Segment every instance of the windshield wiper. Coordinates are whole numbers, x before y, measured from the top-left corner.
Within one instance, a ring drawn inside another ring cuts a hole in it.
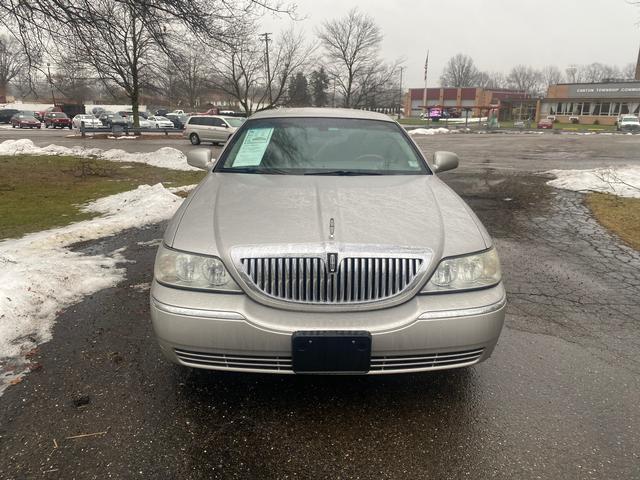
[[[234,168],[230,168],[222,169],[221,172],[226,173],[240,173],[263,174],[288,174],[288,172],[284,170],[275,168],[268,168],[246,167],[242,167]]]
[[[383,173],[379,172],[362,171],[344,170],[328,170],[326,171],[322,171],[305,173],[304,175],[311,175],[342,176],[358,176],[379,175],[383,175]]]

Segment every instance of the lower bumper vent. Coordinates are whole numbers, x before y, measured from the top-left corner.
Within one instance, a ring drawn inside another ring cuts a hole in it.
[[[476,362],[482,355],[484,348],[474,350],[459,352],[450,352],[420,355],[390,356],[372,357],[370,372],[383,371],[389,372],[395,370],[421,370],[429,368],[446,367],[453,368],[457,366],[462,366]]]
[[[291,357],[267,356],[259,356],[237,355],[196,352],[179,349],[174,349],[178,358],[185,363],[204,366],[208,366],[214,368],[233,368],[251,370],[266,370],[275,371],[292,372],[292,362]]]

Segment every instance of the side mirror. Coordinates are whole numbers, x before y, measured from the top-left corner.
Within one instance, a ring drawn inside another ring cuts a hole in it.
[[[192,166],[201,169],[206,170],[213,165],[215,159],[212,159],[211,150],[204,148],[200,148],[187,152],[187,163]]]
[[[444,151],[437,151],[434,155],[434,173],[440,173],[457,168],[459,164],[459,159],[458,155],[452,152]]]

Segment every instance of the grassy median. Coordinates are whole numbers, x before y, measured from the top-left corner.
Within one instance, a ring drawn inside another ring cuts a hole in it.
[[[616,234],[626,243],[637,250],[640,250],[640,198],[633,198],[621,197],[609,194],[599,193],[589,193],[586,198],[586,202],[596,219],[604,226]]]
[[[79,205],[99,198],[133,189],[142,184],[155,184],[161,181],[166,187],[187,185],[197,183],[203,178],[205,172],[186,172],[154,167],[139,163],[121,163],[64,156],[41,156],[20,155],[16,156],[0,156],[0,239],[18,237],[28,233],[65,225],[92,217],[95,214],[80,212]]]

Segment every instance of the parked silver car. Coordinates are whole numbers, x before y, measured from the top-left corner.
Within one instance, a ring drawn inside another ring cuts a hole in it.
[[[489,358],[501,332],[506,301],[499,261],[493,242],[472,210],[434,174],[458,167],[458,156],[449,152],[437,152],[429,163],[404,130],[386,115],[361,111],[326,109],[269,110],[254,115],[236,132],[215,163],[208,148],[189,152],[188,163],[210,171],[170,221],[157,255],[151,292],[151,317],[159,345],[167,358],[181,365],[207,369],[278,373],[336,373],[379,374],[435,370],[469,366]]]
[[[226,142],[244,122],[246,118],[238,117],[228,117],[212,115],[197,115],[190,117],[187,121],[183,135],[184,137],[188,138],[193,145],[197,145],[203,142],[211,142],[214,144],[220,144]]]

